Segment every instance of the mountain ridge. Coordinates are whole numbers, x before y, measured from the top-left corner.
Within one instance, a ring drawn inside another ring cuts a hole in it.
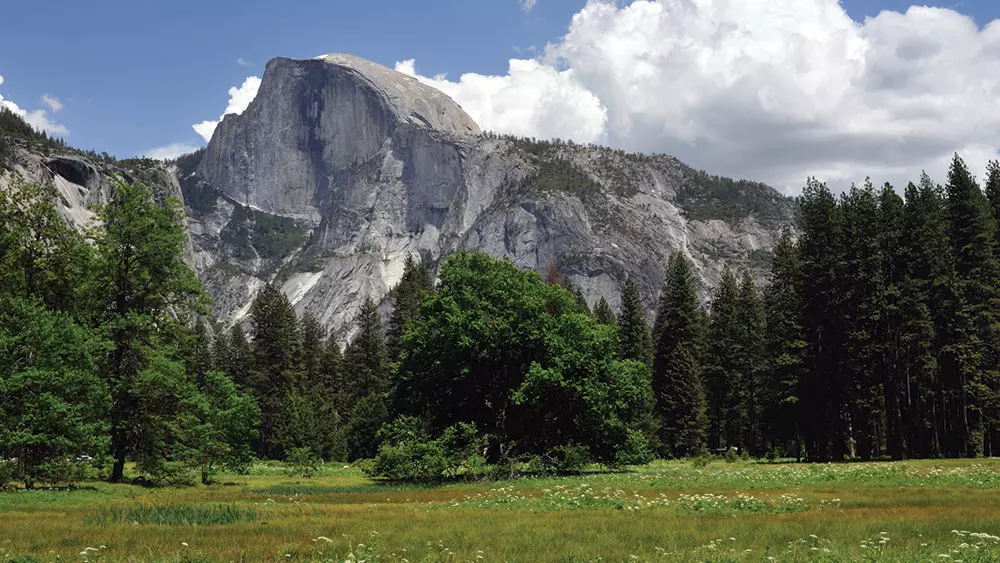
[[[692,259],[705,296],[725,265],[749,268],[763,278],[766,256],[783,229],[791,225],[795,203],[764,184],[713,176],[665,155],[634,154],[606,147],[483,133],[461,108],[444,94],[402,73],[348,55],[328,55],[313,59],[274,58],[267,66],[258,95],[243,114],[225,116],[206,148],[159,167],[174,179],[153,179],[185,201],[191,245],[189,258],[215,302],[213,314],[225,325],[243,318],[254,296],[267,283],[277,283],[301,313],[310,311],[342,340],[349,339],[358,304],[367,296],[383,300],[401,275],[406,255],[418,255],[434,263],[458,249],[478,250],[510,259],[519,267],[541,271],[554,266],[593,303],[602,296],[617,305],[619,285],[628,277],[636,278],[647,306],[652,309],[663,280],[666,257],[679,248]],[[35,170],[28,177],[49,182],[61,174]]]

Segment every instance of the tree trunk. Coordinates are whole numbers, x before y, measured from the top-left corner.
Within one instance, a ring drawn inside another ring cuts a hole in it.
[[[118,483],[122,482],[123,478],[123,472],[125,463],[125,459],[124,455],[117,455],[113,466],[112,473],[109,480],[113,483]]]
[[[118,483],[122,482],[126,455],[126,439],[124,430],[121,427],[121,422],[120,418],[117,414],[113,414],[112,428],[111,433],[111,446],[114,462],[109,481],[113,483]]]

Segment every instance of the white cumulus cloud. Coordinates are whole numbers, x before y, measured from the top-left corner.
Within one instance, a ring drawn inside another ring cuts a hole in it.
[[[762,180],[793,193],[810,174],[842,187],[866,177],[901,184],[925,169],[940,179],[953,152],[959,152],[979,171],[1000,145],[1000,24],[998,20],[980,28],[970,17],[949,9],[913,7],[904,13],[888,11],[862,22],[853,21],[835,0],[639,0],[626,5],[604,0],[591,0],[573,18],[567,33],[536,59],[512,59],[506,76],[464,75],[457,81],[418,77],[454,97],[485,129],[542,137],[569,137],[582,142],[596,141],[631,150],[669,153],[708,171]],[[396,69],[415,76],[414,61],[403,61]]]
[[[532,59],[513,59],[509,61],[508,75],[502,76],[489,76],[472,73],[463,74],[456,83],[443,76],[430,78],[417,74],[414,59],[395,63],[395,70],[417,78],[449,95],[484,129],[536,137],[572,139],[585,142],[602,141],[607,119],[606,111],[599,99],[579,82],[573,69],[561,70]]]
[[[188,143],[174,143],[164,146],[148,150],[143,153],[145,157],[158,160],[171,160],[183,155],[191,153],[199,149],[199,146]]]
[[[261,79],[256,76],[250,76],[239,86],[234,86],[229,89],[229,101],[225,110],[218,120],[201,122],[192,126],[195,131],[207,142],[210,141],[215,129],[225,115],[232,114],[242,114],[253,100],[261,84]]]
[[[50,94],[43,94],[41,99],[42,103],[50,108],[53,113],[59,112],[65,106],[59,99],[49,95]]]
[[[538,0],[519,0],[519,3],[523,11],[526,13],[530,12],[534,7],[537,1]]]
[[[11,100],[6,100],[0,93],[0,106],[7,109],[20,116],[30,125],[38,131],[44,131],[50,135],[69,135],[69,130],[64,126],[51,121],[46,111],[41,109],[30,111],[24,110]],[[0,85],[4,83],[4,78],[0,74]]]

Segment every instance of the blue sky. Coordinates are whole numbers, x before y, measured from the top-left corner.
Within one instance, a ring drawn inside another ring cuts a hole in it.
[[[226,103],[226,90],[251,74],[260,74],[266,61],[276,56],[311,57],[330,52],[349,52],[390,66],[397,60],[416,58],[428,73],[505,72],[508,58],[519,56],[516,48],[540,46],[564,33],[570,18],[583,2],[563,0],[543,0],[526,14],[515,0],[435,0],[431,1],[391,0],[376,3],[316,0],[283,2],[265,1],[218,2],[213,0],[163,2],[55,0],[42,9],[34,2],[12,2],[0,9],[5,47],[0,52],[0,73],[5,79],[0,92],[24,108],[40,107],[40,96],[47,93],[66,103],[57,120],[72,132],[67,138],[74,144],[123,155],[175,142],[199,142],[190,124],[217,116]],[[237,64],[237,58],[252,64],[246,67]]]
[[[309,0],[288,2],[187,0],[169,2],[52,0],[42,8],[35,2],[7,2],[0,10],[3,34],[0,52],[0,96],[27,111],[44,109],[43,94],[58,99],[63,107],[57,112],[47,109],[49,119],[66,127],[71,145],[127,156],[174,143],[202,144],[191,124],[217,118],[227,102],[227,89],[262,71],[265,61],[275,56],[310,57],[329,52],[349,52],[392,67],[395,62],[415,58],[418,74],[428,77],[443,73],[453,81],[466,71],[489,76],[505,76],[510,59],[532,59],[548,43],[561,43],[574,15],[586,6],[585,0],[537,0],[529,11],[517,0],[384,0],[378,3]],[[841,5],[851,19],[860,22],[885,10],[904,11],[915,3],[904,0],[843,0]],[[937,3],[972,18],[981,26],[1000,16],[1000,2],[991,0]],[[602,133],[591,139],[641,150],[657,150],[661,145],[632,143],[624,136]],[[615,110],[599,86],[584,81],[608,113],[607,122],[613,122]],[[692,149],[676,151],[671,143],[662,143],[663,151],[677,153],[700,164],[696,142],[688,142]],[[777,172],[763,173],[765,180],[776,181]],[[829,4],[832,0],[800,0],[804,3]],[[722,172],[753,174],[756,170],[726,170]]]

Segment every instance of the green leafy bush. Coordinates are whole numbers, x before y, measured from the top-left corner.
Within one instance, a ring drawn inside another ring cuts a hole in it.
[[[316,475],[319,471],[321,462],[318,456],[309,447],[299,447],[289,451],[286,461],[289,463],[289,474],[303,478],[310,478]]]
[[[702,469],[708,467],[712,460],[711,456],[707,454],[702,454],[692,459],[692,464],[694,468],[698,469]]]
[[[384,428],[380,433],[382,444],[372,463],[363,469],[370,476],[389,480],[432,481],[464,475],[482,475],[486,470],[486,460],[479,452],[485,443],[485,437],[479,435],[474,425],[462,423],[445,429],[437,438],[432,438],[422,427],[419,419],[409,416],[403,416]]]
[[[651,462],[655,456],[647,438],[641,431],[632,429],[627,429],[627,437],[623,444],[616,453],[616,465],[620,467],[628,465],[642,465]]]
[[[588,446],[577,444],[568,444],[553,447],[543,455],[537,457],[535,461],[537,468],[545,472],[550,472],[560,474],[580,474],[585,467],[593,462]]]

